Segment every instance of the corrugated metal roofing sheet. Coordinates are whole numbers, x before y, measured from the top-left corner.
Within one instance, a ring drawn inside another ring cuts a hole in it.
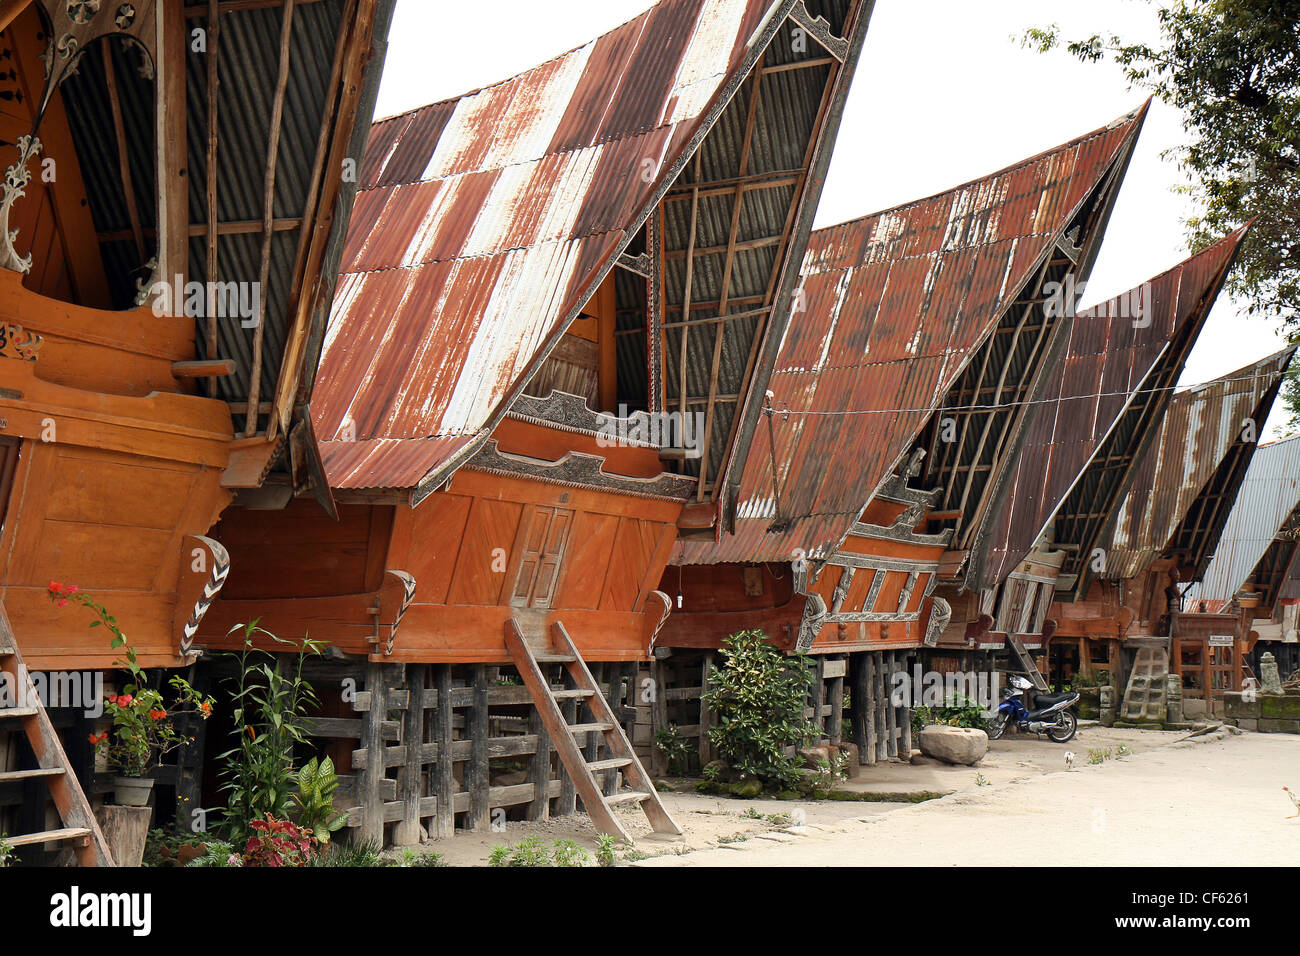
[[[672,560],[677,564],[788,560],[798,551],[817,558],[834,549],[871,496],[904,455],[969,358],[1063,228],[1139,130],[1144,111],[1136,111],[1111,124],[1003,170],[941,194],[813,233],[804,262],[803,310],[791,318],[769,386],[777,413],[771,418],[785,531],[768,531],[776,515],[769,423],[760,422],[744,465],[734,534],[717,543],[679,541]]]
[[[314,417],[331,483],[337,487],[410,487],[412,473],[445,465],[500,413],[504,400],[531,376],[546,350],[593,291],[606,265],[625,245],[766,42],[794,0],[665,0],[643,15],[580,48],[497,85],[374,124],[314,397]]]
[[[1048,402],[1034,409],[1027,436],[991,529],[988,558],[981,581],[986,588],[1000,582],[1033,548],[1041,532],[1082,475],[1140,387],[1167,352],[1174,337],[1199,332],[1183,328],[1188,323],[1202,324],[1208,310],[1207,294],[1215,290],[1246,232],[1244,226],[1214,245],[1134,289],[1077,314],[1056,375],[1057,387]]]
[[[1228,454],[1251,419],[1257,434],[1269,409],[1258,407],[1276,388],[1290,361],[1293,349],[1286,349],[1212,382],[1174,395],[1162,423],[1161,433],[1139,466],[1130,491],[1120,509],[1106,557],[1106,576],[1115,579],[1134,578],[1165,550],[1193,503]]]
[[[1252,574],[1280,529],[1300,502],[1300,436],[1260,446],[1250,464],[1211,561],[1202,580],[1191,585],[1185,594],[1187,600],[1230,601]]]

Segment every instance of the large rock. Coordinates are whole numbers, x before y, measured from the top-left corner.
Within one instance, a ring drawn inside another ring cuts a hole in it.
[[[939,725],[931,725],[923,729],[919,735],[919,744],[922,754],[951,764],[962,765],[973,765],[983,758],[988,750],[988,736],[983,730]]]

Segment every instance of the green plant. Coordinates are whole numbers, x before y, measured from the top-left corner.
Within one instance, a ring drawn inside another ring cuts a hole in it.
[[[721,652],[723,665],[710,668],[709,689],[701,696],[717,716],[719,723],[708,731],[711,742],[733,770],[743,777],[752,776],[777,789],[790,788],[802,779],[799,757],[785,755],[785,748],[803,746],[819,729],[803,715],[813,676],[805,655],[786,655],[771,644],[761,630],[741,631],[724,640]]]
[[[763,819],[763,814],[755,808],[749,806],[742,814],[743,818],[758,820]]]
[[[11,843],[9,842],[5,833],[0,833],[0,868],[4,868],[12,866],[20,861],[14,851]]]
[[[717,839],[718,844],[728,844],[742,842],[746,841],[750,839],[750,834],[742,832],[738,832],[728,835],[720,835]]]
[[[325,643],[304,638],[301,643],[283,640],[252,623],[235,627],[245,629],[242,650],[234,656],[238,672],[232,682],[236,744],[219,757],[223,764],[221,790],[228,795],[223,825],[227,835],[237,846],[250,838],[253,823],[268,816],[277,819],[286,818],[293,793],[298,788],[298,775],[294,768],[293,746],[307,742],[308,712],[319,704],[311,684],[302,678],[303,663],[308,656],[319,656]],[[285,656],[254,648],[254,636],[261,635],[278,644],[297,649],[290,668],[285,667]]]
[[[1134,752],[1129,747],[1123,744],[1118,744],[1116,751],[1116,757],[1125,757],[1130,755]]]
[[[793,825],[793,817],[787,813],[774,813],[766,816],[765,820],[776,829],[783,829]]]
[[[215,841],[207,843],[207,851],[204,856],[199,857],[186,865],[190,867],[225,867],[242,866],[242,859],[235,851],[232,844],[222,841]]]
[[[371,840],[355,840],[351,842],[339,843],[332,843],[310,861],[310,865],[316,867],[347,868],[370,867],[380,867],[385,865],[385,860],[382,854],[382,847],[378,842]]]
[[[490,853],[488,863],[491,867],[580,867],[591,859],[584,849],[574,841],[566,839],[557,840],[549,847],[540,837],[530,836],[516,844],[503,844],[495,846]]]
[[[418,852],[408,849],[404,849],[399,859],[392,864],[402,868],[442,867],[446,865],[444,855],[436,852]]]
[[[829,760],[823,759],[819,760],[814,770],[813,787],[814,792],[826,793],[833,790],[837,782],[847,779],[848,775],[847,770],[849,759],[846,753],[838,753]]]
[[[319,844],[310,831],[302,829],[291,821],[275,819],[268,814],[265,819],[252,821],[249,828],[253,831],[246,844],[242,857],[244,866],[279,867],[302,867],[307,865],[317,852]]]
[[[167,681],[174,692],[171,702],[167,701],[161,691],[148,686],[148,675],[138,662],[137,653],[106,608],[73,585],[50,581],[47,596],[60,608],[72,602],[88,609],[97,617],[89,627],[104,627],[111,633],[110,648],[123,650],[123,654],[113,665],[131,674],[121,693],[107,697],[105,711],[113,723],[112,731],[88,735],[92,746],[106,757],[110,769],[126,777],[143,777],[160,764],[163,755],[193,740],[176,729],[177,719],[194,717],[205,720],[211,715],[214,699],[199,693],[178,674]]]
[[[656,731],[654,736],[656,749],[660,751],[666,759],[668,774],[679,775],[685,773],[688,758],[695,749],[690,741],[681,736],[679,728],[674,724],[667,728]]]
[[[981,773],[977,773],[975,780],[975,784],[978,786],[991,786],[991,782]]]
[[[701,769],[701,773],[705,780],[712,782],[717,782],[721,777],[723,773],[723,768],[716,762],[712,762]]]
[[[620,841],[610,834],[600,834],[597,838],[597,846],[595,856],[597,863],[603,867],[613,866],[616,861],[615,851]]]
[[[327,756],[322,761],[313,756],[297,774],[299,791],[291,797],[297,809],[296,817],[299,825],[309,829],[321,844],[328,844],[332,833],[342,828],[347,823],[348,813],[334,813],[333,795],[340,784],[331,758]]]
[[[1112,758],[1112,752],[1110,748],[1106,748],[1104,751],[1099,749],[1089,749],[1088,754],[1088,763],[1094,765],[1103,763],[1103,761]]]
[[[209,840],[207,833],[198,833],[167,827],[151,829],[147,836],[142,864],[147,867],[175,867],[180,865],[180,852],[183,847],[207,847]]]

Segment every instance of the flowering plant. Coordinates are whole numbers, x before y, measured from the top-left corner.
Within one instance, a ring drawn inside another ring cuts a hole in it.
[[[128,642],[113,616],[101,605],[74,586],[50,581],[49,596],[60,608],[72,601],[89,609],[98,617],[89,627],[105,626],[112,634],[110,647],[123,650],[123,657],[114,662],[116,666],[130,672],[131,680],[124,685],[120,693],[108,696],[105,712],[113,721],[112,731],[89,735],[89,741],[98,751],[105,754],[112,769],[127,777],[142,777],[159,764],[164,754],[193,740],[177,731],[176,720],[183,717],[206,719],[211,715],[214,698],[200,694],[178,674],[167,681],[176,694],[168,704],[162,692],[147,686],[147,674],[138,664],[136,651]]]
[[[265,819],[252,821],[249,825],[253,833],[248,840],[241,860],[244,866],[293,867],[306,866],[318,848],[318,844],[310,829],[301,829],[290,820],[279,820],[266,813]]]

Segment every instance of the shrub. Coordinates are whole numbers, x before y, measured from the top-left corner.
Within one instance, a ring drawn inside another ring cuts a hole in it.
[[[710,669],[709,688],[703,696],[720,721],[708,733],[711,741],[733,770],[742,776],[753,776],[770,787],[787,788],[801,780],[799,757],[784,755],[785,748],[802,746],[819,731],[803,714],[813,675],[805,655],[788,656],[772,645],[761,631],[741,631],[725,640],[721,654],[724,665]]]
[[[600,866],[605,867],[613,866],[616,861],[615,849],[619,842],[614,836],[607,834],[600,834],[597,838],[596,860]]]
[[[495,846],[491,851],[488,862],[493,867],[579,867],[590,861],[590,856],[573,840],[558,840],[550,847],[538,836],[529,836],[515,845],[504,844]]]
[[[12,866],[20,861],[14,852],[13,848],[6,838],[8,834],[0,833],[0,868],[4,868]]]
[[[380,867],[386,865],[381,845],[375,841],[358,840],[348,843],[331,843],[327,848],[312,859],[310,865],[316,867]]]
[[[674,775],[685,773],[688,758],[694,749],[689,741],[682,737],[679,728],[674,724],[665,729],[658,730],[655,734],[655,746],[664,756],[666,760],[668,773]]]
[[[331,759],[327,755],[322,762],[312,757],[297,774],[299,792],[291,797],[297,809],[297,823],[310,831],[321,844],[328,844],[332,833],[342,828],[347,821],[348,813],[334,813],[333,795],[340,784]]]
[[[290,820],[277,820],[268,815],[265,819],[252,821],[250,825],[253,835],[249,837],[243,855],[243,865],[271,867],[300,867],[308,865],[316,853],[318,844],[310,832],[303,830]]]
[[[187,866],[192,867],[225,867],[242,866],[242,859],[235,851],[233,845],[227,842],[215,841],[207,843],[207,851],[205,855],[190,862]]]
[[[244,626],[243,649],[235,656],[238,667],[233,683],[235,745],[218,758],[223,762],[221,790],[228,795],[223,825],[230,840],[238,846],[252,836],[252,824],[269,816],[277,820],[287,817],[292,795],[298,788],[298,775],[294,768],[293,748],[307,741],[308,712],[318,704],[312,685],[301,677],[303,664],[308,655],[318,656],[325,644],[305,638],[300,644],[281,639],[257,626],[256,621]],[[262,651],[252,647],[255,634],[298,651],[287,668],[284,655]]]

